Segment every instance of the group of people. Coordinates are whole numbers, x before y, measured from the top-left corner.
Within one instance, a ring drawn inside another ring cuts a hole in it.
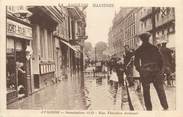
[[[168,110],[168,105],[166,96],[163,84],[164,84],[165,79],[165,77],[167,81],[167,85],[171,85],[171,81],[170,83],[172,73],[175,72],[175,64],[173,62],[173,57],[172,57],[174,53],[170,49],[166,47],[166,43],[159,44],[158,46],[155,46],[148,42],[151,35],[150,33],[146,32],[141,34],[140,33],[139,37],[142,42],[142,44],[135,50],[131,50],[128,45],[125,45],[125,55],[123,56],[123,60],[119,58],[114,55],[111,59],[108,65],[110,69],[110,79],[112,82],[114,86],[118,86],[118,83],[120,86],[124,86],[124,79],[127,79],[128,85],[128,87],[134,86],[134,79],[133,81],[134,73],[133,75],[134,67],[139,74],[140,84],[138,87],[139,90],[141,84],[143,88],[143,94],[146,110],[152,110],[152,105],[150,97],[150,85],[152,82],[154,86],[158,95],[160,102],[164,110]]]

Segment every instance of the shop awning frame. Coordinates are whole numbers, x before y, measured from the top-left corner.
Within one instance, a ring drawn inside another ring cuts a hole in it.
[[[63,40],[60,40],[60,41],[72,49],[77,52],[79,52],[79,50],[77,49],[69,43]]]

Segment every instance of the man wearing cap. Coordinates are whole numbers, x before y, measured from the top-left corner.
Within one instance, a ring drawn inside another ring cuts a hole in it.
[[[140,40],[141,38],[142,44],[135,52],[135,57],[134,64],[136,68],[139,72],[141,76],[141,80],[143,88],[143,93],[146,110],[152,110],[152,105],[150,97],[150,83],[154,83],[153,84],[156,90],[161,104],[164,110],[168,110],[168,106],[165,91],[163,85],[163,81],[161,76],[162,62],[162,58],[158,48],[151,44],[149,42],[150,33],[146,32],[139,35]]]

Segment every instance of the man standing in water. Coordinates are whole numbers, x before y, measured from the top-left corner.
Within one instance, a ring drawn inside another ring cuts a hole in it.
[[[135,58],[134,63],[136,68],[139,72],[141,76],[141,80],[143,88],[143,93],[146,110],[152,110],[152,105],[150,97],[150,83],[154,83],[153,84],[156,90],[161,104],[164,110],[168,110],[168,106],[165,91],[163,85],[163,80],[161,75],[161,71],[163,63],[161,55],[158,49],[158,48],[151,44],[149,42],[150,33],[146,32],[139,35],[140,38],[142,42],[142,44],[135,52]]]

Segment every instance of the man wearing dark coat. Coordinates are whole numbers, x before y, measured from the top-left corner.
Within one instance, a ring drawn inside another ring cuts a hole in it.
[[[146,32],[139,35],[140,38],[142,42],[142,44],[135,52],[135,57],[134,64],[136,68],[139,72],[141,76],[141,80],[143,89],[143,93],[146,110],[152,110],[152,105],[150,97],[150,83],[154,83],[153,84],[156,90],[161,104],[164,110],[168,110],[168,106],[165,91],[163,85],[163,80],[161,75],[161,71],[163,63],[161,55],[158,49],[158,48],[151,44],[149,42],[150,33]]]

